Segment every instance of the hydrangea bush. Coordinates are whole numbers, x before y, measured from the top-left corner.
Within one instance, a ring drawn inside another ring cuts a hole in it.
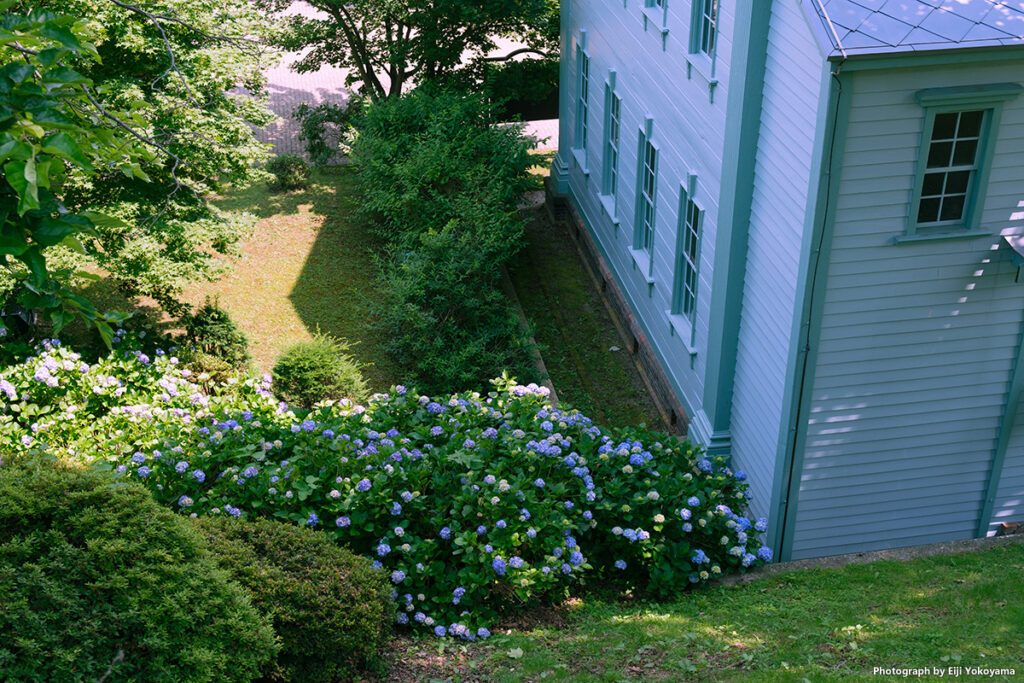
[[[745,474],[675,438],[639,430],[604,431],[579,412],[551,407],[544,388],[501,379],[490,394],[464,393],[444,399],[425,396],[399,386],[361,406],[344,401],[297,413],[273,396],[269,376],[212,384],[182,368],[171,353],[145,354],[121,334],[121,347],[92,366],[56,342],[46,342],[33,357],[5,371],[0,382],[0,448],[16,451],[43,449],[142,481],[159,501],[192,515],[270,516],[326,530],[341,543],[372,558],[393,584],[398,622],[468,639],[485,636],[503,611],[543,598],[561,596],[590,577],[664,594],[770,560],[772,552],[759,541],[767,523],[742,516],[747,500]]]

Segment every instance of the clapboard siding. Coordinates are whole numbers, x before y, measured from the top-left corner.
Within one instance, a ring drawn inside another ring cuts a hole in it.
[[[1020,286],[1013,282],[1016,270],[998,249],[1000,232],[1022,232],[1019,160],[1024,152],[1024,100],[1006,102],[982,214],[982,227],[991,231],[993,238],[895,244],[893,238],[905,232],[924,117],[912,94],[920,88],[978,84],[979,68],[967,65],[857,73],[844,79],[844,94],[852,98],[824,299],[793,538],[792,557],[797,558],[971,537],[975,534],[1024,315]],[[1008,456],[997,512],[1019,505],[1024,489],[1024,454],[1011,467]],[[982,82],[1019,81],[1023,62],[985,65]]]
[[[1018,408],[1010,441],[1006,454],[993,512],[989,534],[994,533],[999,524],[1005,522],[1024,522],[1024,402],[1020,402]]]
[[[754,182],[732,407],[731,430],[734,462],[750,475],[752,503],[753,514],[768,516],[780,437],[790,343],[800,271],[801,246],[809,200],[822,68],[817,45],[797,3],[773,3],[770,20],[759,139],[755,161]]]
[[[705,372],[710,290],[720,190],[733,18],[728,2],[721,9],[713,88],[706,60],[689,55],[690,3],[669,2],[666,41],[653,25],[645,27],[643,5],[615,0],[573,0],[570,9],[569,110],[560,114],[567,118],[569,135],[575,129],[577,68],[575,46],[583,29],[587,35],[586,49],[590,56],[590,87],[586,165],[591,172],[587,176],[573,154],[567,155],[570,163],[570,195],[654,349],[682,403],[692,415],[699,408]],[[671,304],[680,192],[690,172],[698,175],[695,199],[704,212],[697,301],[694,326],[697,353],[691,368],[690,355],[665,316]],[[659,149],[655,244],[652,249],[654,286],[648,285],[630,253],[636,208],[639,133],[647,116],[653,120],[651,142]],[[616,227],[600,199],[604,141],[605,83],[611,70],[616,71],[616,93],[621,99],[620,155],[617,213],[621,223]],[[687,79],[687,60],[695,63]],[[565,149],[575,141],[562,141]]]

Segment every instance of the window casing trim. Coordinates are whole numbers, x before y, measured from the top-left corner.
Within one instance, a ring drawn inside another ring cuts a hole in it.
[[[921,137],[905,232],[895,238],[894,242],[908,242],[947,237],[957,237],[984,232],[980,227],[987,187],[999,129],[1003,104],[1024,92],[1024,87],[1013,82],[981,85],[923,89],[915,93],[915,99],[923,109]],[[964,208],[960,219],[919,224],[918,220],[925,176],[929,172],[928,160],[936,115],[983,110],[984,115],[979,136],[979,143],[969,181]]]

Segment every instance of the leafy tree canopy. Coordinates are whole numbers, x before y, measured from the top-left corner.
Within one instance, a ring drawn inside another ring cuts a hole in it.
[[[514,53],[527,52],[547,56],[555,53],[558,37],[558,0],[306,0],[309,4],[328,16],[323,19],[295,15],[288,17],[277,37],[279,46],[291,51],[310,50],[295,66],[298,72],[314,71],[326,64],[351,70],[348,85],[356,85],[362,94],[376,101],[399,95],[410,82],[447,79],[466,61],[510,58],[511,54],[496,58],[483,56],[495,49],[495,37],[515,37],[528,45]],[[267,11],[279,12],[288,8],[293,0],[258,0]]]
[[[243,185],[260,176],[257,165],[267,158],[267,148],[256,141],[250,125],[263,126],[273,118],[261,101],[230,91],[240,85],[254,92],[261,88],[264,52],[256,42],[266,30],[265,18],[245,0],[169,0],[142,6],[116,0],[49,0],[27,3],[0,2],[0,153],[5,177],[0,186],[0,210],[4,223],[0,255],[17,259],[23,267],[6,263],[23,285],[22,305],[47,310],[58,329],[77,313],[102,323],[102,317],[66,287],[74,278],[69,271],[47,269],[43,254],[60,256],[63,247],[73,247],[104,269],[131,295],[150,295],[171,311],[181,310],[175,298],[187,281],[215,273],[220,259],[246,230],[246,222],[220,213],[207,202],[210,194],[230,184]]]

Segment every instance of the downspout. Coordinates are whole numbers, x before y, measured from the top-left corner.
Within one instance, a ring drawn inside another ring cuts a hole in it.
[[[803,450],[806,444],[811,392],[813,386],[818,337],[815,321],[821,318],[828,265],[827,254],[830,250],[834,220],[833,204],[838,187],[838,171],[835,167],[838,143],[842,147],[843,141],[838,140],[841,116],[849,110],[844,110],[843,85],[840,74],[847,55],[840,45],[839,49],[843,56],[830,71],[831,84],[827,119],[829,123],[828,156],[822,165],[823,173],[824,193],[819,199],[820,220],[815,220],[809,279],[805,292],[805,303],[802,310],[801,345],[797,361],[796,391],[792,412],[793,420],[786,448],[782,495],[778,508],[777,527],[780,531],[775,547],[779,560],[790,560],[796,517],[796,498],[803,461]],[[838,46],[839,41],[830,20],[829,24]]]
[[[1018,344],[1018,353],[1011,374],[1010,383],[999,431],[982,507],[979,517],[976,536],[983,537],[988,535],[992,515],[1004,464],[1018,410],[1021,403],[1022,390],[1024,390],[1024,321],[1022,323]]]

